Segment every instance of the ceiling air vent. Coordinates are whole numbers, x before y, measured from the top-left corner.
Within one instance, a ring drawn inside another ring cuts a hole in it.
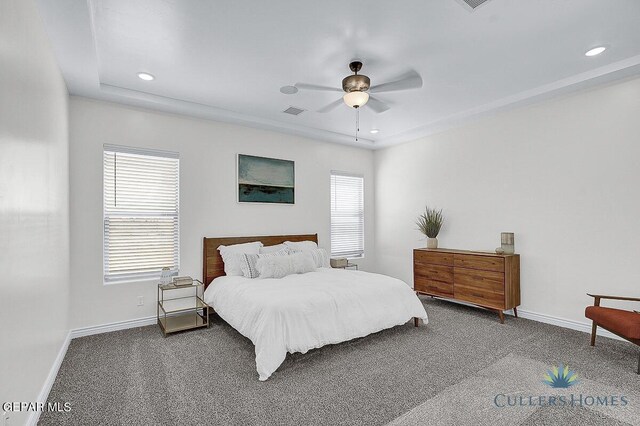
[[[458,2],[462,4],[466,7],[471,10],[473,10],[477,8],[485,3],[489,1],[490,0],[457,0]]]
[[[300,114],[306,110],[299,108],[291,106],[282,112],[284,112],[284,113],[296,116]]]

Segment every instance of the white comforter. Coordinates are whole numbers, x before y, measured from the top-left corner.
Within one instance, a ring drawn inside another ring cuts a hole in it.
[[[330,268],[320,268],[315,272],[289,276],[279,279],[251,279],[235,276],[217,277],[206,290],[204,299],[225,321],[255,344],[256,365],[260,380],[265,381],[281,364],[288,353],[298,352],[305,353],[311,349],[360,337],[405,323],[415,316],[427,322],[427,314],[422,304],[410,287],[400,280],[379,274]]]

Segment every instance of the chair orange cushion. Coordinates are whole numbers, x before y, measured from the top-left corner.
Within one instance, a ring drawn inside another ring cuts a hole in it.
[[[595,306],[588,306],[585,311],[585,316],[594,321],[600,326],[611,331],[627,338],[636,340],[640,339],[640,314],[631,311]]]

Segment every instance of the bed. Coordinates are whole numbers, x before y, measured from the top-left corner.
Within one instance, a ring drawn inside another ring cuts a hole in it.
[[[305,352],[329,344],[334,344],[365,336],[385,329],[404,324],[414,318],[418,326],[418,319],[426,323],[428,319],[424,307],[411,288],[405,282],[387,276],[360,271],[326,268],[319,268],[314,272],[290,275],[277,279],[251,279],[240,276],[225,276],[223,260],[217,250],[218,246],[260,241],[266,246],[280,244],[286,241],[317,241],[317,234],[301,235],[213,238],[204,238],[203,280],[206,289],[204,299],[218,315],[241,334],[250,339],[255,346],[257,372],[261,381],[267,380],[283,362],[287,353]]]

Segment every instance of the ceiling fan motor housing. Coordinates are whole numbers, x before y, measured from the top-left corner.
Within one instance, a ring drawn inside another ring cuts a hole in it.
[[[354,91],[365,91],[369,90],[370,84],[370,80],[368,76],[362,75],[352,75],[347,77],[342,80],[342,87],[344,91],[348,93]]]
[[[354,61],[349,64],[349,67],[354,74],[350,76],[345,77],[342,81],[342,87],[345,92],[349,93],[355,91],[365,91],[369,90],[370,84],[370,80],[368,76],[362,75],[357,75],[358,71],[362,68],[362,63],[358,61]]]

